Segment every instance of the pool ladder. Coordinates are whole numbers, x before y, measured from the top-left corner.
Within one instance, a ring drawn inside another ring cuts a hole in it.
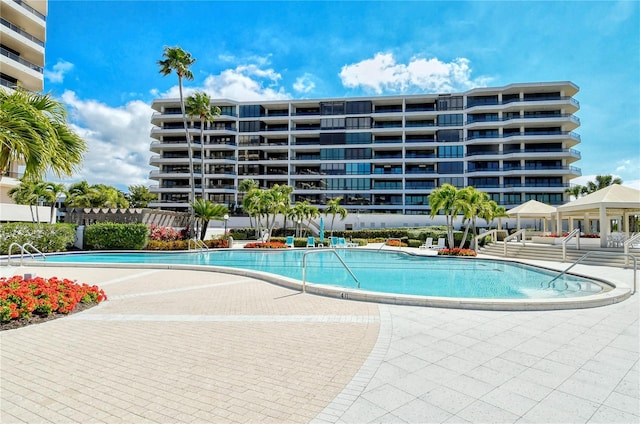
[[[194,250],[200,250],[201,252],[205,250],[208,252],[209,248],[204,241],[195,238],[193,239],[189,239],[188,242],[188,250],[192,250],[191,246],[193,241]]]
[[[25,254],[28,254],[32,259],[36,260],[36,255],[40,255],[46,261],[46,255],[38,249],[31,243],[25,243],[21,245],[15,242],[9,246],[7,258],[7,266],[9,266],[11,262],[12,256],[12,251],[14,247],[18,247],[20,250],[20,266],[22,266],[24,261]]]
[[[344,261],[336,251],[335,249],[327,249],[325,250],[315,250],[307,251],[303,254],[302,265],[302,292],[305,293],[306,291],[306,257],[310,254],[333,253],[338,259],[357,284],[357,287],[360,288],[360,282]]]

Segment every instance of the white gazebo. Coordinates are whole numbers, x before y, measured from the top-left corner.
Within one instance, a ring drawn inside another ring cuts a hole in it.
[[[558,207],[556,212],[559,229],[563,219],[569,219],[569,230],[573,228],[573,219],[585,219],[585,228],[589,228],[589,220],[600,220],[600,239],[601,247],[607,247],[608,236],[611,232],[611,218],[619,218],[622,223],[622,230],[625,234],[625,238],[629,238],[629,216],[640,215],[640,191],[629,187],[614,184],[598,191]]]
[[[509,216],[516,216],[517,230],[521,230],[521,218],[526,218],[543,219],[543,231],[548,232],[548,223],[554,216],[556,212],[556,208],[532,199],[518,206],[511,209],[506,212]]]

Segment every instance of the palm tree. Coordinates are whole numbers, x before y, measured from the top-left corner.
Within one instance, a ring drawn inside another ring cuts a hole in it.
[[[472,228],[472,233],[474,238],[476,235],[476,223],[477,217],[481,214],[484,209],[488,207],[489,197],[487,193],[476,190],[473,186],[468,186],[458,192],[458,196],[460,201],[459,205],[463,214],[463,222],[466,222],[465,231],[460,243],[459,247],[462,248],[467,238],[470,226]]]
[[[258,182],[252,179],[246,179],[242,180],[238,186],[238,193],[249,193],[251,190],[260,188]],[[248,196],[245,194],[242,199],[242,207],[244,212],[248,214],[250,226],[253,227],[253,214],[249,211],[251,207],[251,202],[246,200]],[[256,230],[255,234],[258,235],[258,229],[256,225]]]
[[[614,184],[622,184],[623,180],[617,177],[615,178],[611,175],[597,175],[595,178],[595,182],[591,181],[587,182],[586,190],[586,194],[590,194]]]
[[[68,196],[65,202],[67,207],[78,208],[98,207],[95,204],[95,200],[96,196],[95,189],[90,186],[86,180],[84,180],[70,185],[68,191]]]
[[[205,186],[204,181],[205,167],[204,130],[205,124],[212,121],[221,114],[221,109],[217,106],[212,106],[210,97],[205,92],[196,92],[186,99],[186,112],[191,116],[198,116],[200,119],[200,137],[201,159],[201,197],[205,199]]]
[[[189,68],[196,60],[192,57],[190,53],[186,52],[180,47],[171,47],[165,46],[163,54],[164,59],[157,62],[160,67],[160,72],[164,77],[174,72],[178,75],[180,104],[188,152],[190,180],[190,184],[191,190],[189,200],[189,204],[193,204],[195,197],[195,189],[192,145],[187,122],[183,92],[183,79],[189,80],[193,80],[193,74]]]
[[[311,225],[311,221],[319,217],[320,216],[320,212],[318,208],[318,207],[311,205],[308,201],[304,201],[305,205],[305,216],[307,220],[307,229],[309,229]]]
[[[348,216],[348,211],[343,207],[340,204],[342,197],[336,197],[336,198],[328,200],[324,212],[325,216],[332,215],[331,228],[331,237],[333,237],[333,232],[334,222],[336,215],[340,215],[341,220],[344,220]]]
[[[201,225],[200,240],[204,240],[208,226],[210,220],[224,220],[224,215],[228,213],[228,210],[226,206],[221,204],[215,204],[207,200],[201,199],[197,199],[191,206],[194,212],[195,217],[200,221]]]
[[[586,194],[587,190],[587,187],[577,184],[576,184],[565,190],[565,192],[576,199],[580,197],[585,194]]]
[[[458,193],[458,189],[454,186],[450,184],[443,184],[441,187],[433,191],[429,196],[429,203],[431,210],[430,216],[432,218],[441,212],[445,215],[446,219],[448,242],[449,249],[454,246],[453,225],[457,216],[463,209],[463,201],[461,197]]]
[[[56,203],[58,199],[61,195],[66,194],[66,190],[64,184],[50,182],[46,182],[44,188],[44,195],[45,201],[50,204],[50,222],[55,223],[55,209]]]
[[[24,177],[37,181],[45,172],[49,170],[59,177],[70,176],[82,161],[83,155],[86,150],[86,143],[67,126],[66,111],[62,103],[55,100],[48,94],[39,94],[20,89],[12,92],[6,92],[0,89],[0,179],[12,162],[24,163],[25,167]]]
[[[288,218],[292,219],[296,224],[296,235],[299,236],[301,235],[297,233],[300,229],[297,225],[298,222],[302,222],[307,216],[307,209],[309,205],[309,201],[301,201],[296,203],[293,207],[289,209]]]
[[[35,181],[23,178],[22,178],[19,185],[9,190],[8,194],[17,204],[24,205],[29,205],[33,223],[34,222],[40,222],[38,206],[45,196],[45,184],[41,181]],[[36,207],[34,215],[34,206]]]
[[[266,213],[266,221],[269,232],[268,239],[269,241],[276,222],[277,216],[281,214],[286,215],[287,212],[290,206],[290,197],[293,191],[293,187],[286,185],[280,185],[276,184],[267,191],[267,195],[265,197],[264,209]]]

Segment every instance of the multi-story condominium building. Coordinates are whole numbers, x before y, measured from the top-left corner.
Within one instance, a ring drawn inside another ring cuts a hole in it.
[[[48,2],[44,0],[0,0],[0,90],[12,90],[18,87],[35,92],[43,91],[44,79],[43,75],[45,58],[46,20]],[[0,176],[0,221],[28,221],[32,220],[29,207],[16,205],[8,195],[8,191],[19,184],[18,163],[11,163],[9,170]]]
[[[531,199],[558,206],[568,200],[566,191],[571,179],[580,175],[580,170],[571,165],[580,159],[580,153],[574,149],[581,139],[574,131],[581,121],[574,115],[580,107],[575,98],[579,88],[571,82],[509,84],[503,87],[477,88],[463,93],[251,102],[216,100],[211,102],[222,110],[221,116],[205,126],[203,146],[200,141],[200,118],[189,117],[189,129],[193,142],[196,194],[204,184],[206,199],[233,207],[242,202],[238,187],[244,179],[255,179],[263,189],[277,184],[294,186],[293,202],[306,200],[322,208],[328,199],[342,195],[345,208],[363,213],[429,214],[428,195],[446,182],[458,187],[473,186],[488,193],[497,203],[509,208]],[[150,178],[159,182],[150,190],[159,194],[159,201],[153,205],[165,209],[186,210],[190,189],[187,145],[178,99],[156,99],[153,104],[151,152],[156,153],[149,162],[158,169],[151,171]]]

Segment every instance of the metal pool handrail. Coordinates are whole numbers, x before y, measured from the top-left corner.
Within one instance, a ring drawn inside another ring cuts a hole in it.
[[[28,250],[27,248],[30,248],[38,254],[42,256],[46,262],[46,257],[44,253],[43,253],[32,244],[28,242],[21,245],[15,242],[9,246],[7,258],[7,266],[9,266],[11,261],[11,255],[13,247],[15,246],[20,248],[20,265],[24,264],[23,263],[25,253],[28,253],[31,257],[31,258],[35,260],[34,253]]]
[[[627,240],[625,241],[623,245],[624,249],[624,253],[625,255],[629,255],[629,250],[630,246],[634,244],[639,240],[640,240],[640,233],[636,233],[638,234],[633,235]],[[628,258],[629,256],[626,257],[625,265],[628,265]]]
[[[574,237],[576,238],[576,249],[580,249],[580,229],[578,228],[579,229],[575,229],[565,237],[562,240],[562,255],[563,261],[566,261],[566,245],[569,240]]]
[[[525,243],[526,233],[526,228],[518,231],[506,237],[503,241],[503,256],[507,258],[507,242],[511,240],[512,239],[517,239],[518,236],[521,236],[521,242],[524,247]]]
[[[302,292],[305,293],[306,291],[306,256],[310,254],[319,253],[331,252],[335,255],[352,277],[356,281],[358,289],[360,286],[360,282],[337,252],[333,249],[326,249],[322,250],[316,250],[308,251],[303,254],[302,265]]]
[[[632,295],[636,293],[637,285],[637,259],[634,255],[615,252],[593,251],[589,251],[582,256],[566,269],[549,281],[549,285],[562,276],[568,272],[568,271],[590,255],[595,253],[613,256],[620,256],[631,257],[634,263],[633,282],[633,288]]]

